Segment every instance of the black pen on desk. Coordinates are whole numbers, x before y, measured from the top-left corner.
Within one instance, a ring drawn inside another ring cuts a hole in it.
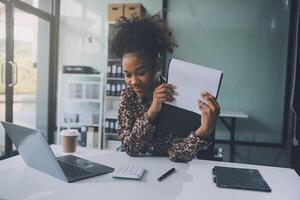
[[[173,168],[169,170],[157,179],[158,182],[159,180],[159,182],[163,180],[173,173],[175,172],[175,168]]]

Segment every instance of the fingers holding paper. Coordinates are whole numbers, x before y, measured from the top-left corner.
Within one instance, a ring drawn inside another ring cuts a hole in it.
[[[202,136],[206,134],[210,134],[215,128],[216,122],[218,117],[220,113],[220,107],[218,103],[214,97],[210,94],[207,92],[205,92],[201,94],[201,95],[203,99],[198,101],[198,106],[201,111],[202,115],[201,116],[201,125],[197,130],[195,133],[196,133],[196,135]]]
[[[204,100],[203,102],[203,100],[199,100],[199,107],[202,112],[202,107],[204,108],[208,107],[212,110],[210,111],[216,112],[214,111],[218,112],[220,111],[220,107],[218,103],[215,98],[216,97],[213,97],[210,93],[206,92],[202,93],[201,95]]]
[[[162,103],[166,102],[167,101],[173,101],[175,100],[174,96],[175,92],[174,93],[175,86],[171,84],[163,83],[154,89],[153,93],[152,102],[150,107],[147,112],[149,117],[151,121],[153,121],[158,113],[160,112],[162,107]]]

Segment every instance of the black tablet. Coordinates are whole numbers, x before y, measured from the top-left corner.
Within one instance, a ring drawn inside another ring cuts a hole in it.
[[[269,192],[271,192],[271,189],[266,182],[258,170],[254,169],[237,168],[227,167],[215,166],[212,171],[213,171],[214,180],[216,184],[218,187],[240,189],[251,190]]]

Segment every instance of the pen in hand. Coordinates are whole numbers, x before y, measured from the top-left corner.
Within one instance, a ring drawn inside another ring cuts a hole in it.
[[[173,173],[175,172],[175,168],[173,168],[169,170],[157,179],[158,182],[159,180],[159,182],[163,180]]]

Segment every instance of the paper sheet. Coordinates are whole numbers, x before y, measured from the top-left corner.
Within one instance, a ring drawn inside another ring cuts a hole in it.
[[[195,64],[190,63],[176,59],[172,59],[169,68],[168,83],[176,85],[175,93],[177,93],[176,100],[172,102],[167,102],[167,104],[171,105],[191,111],[196,113],[201,114],[200,110],[198,107],[198,100],[202,99],[201,94],[206,91],[215,97],[217,96],[223,72],[222,71],[210,68]]]

